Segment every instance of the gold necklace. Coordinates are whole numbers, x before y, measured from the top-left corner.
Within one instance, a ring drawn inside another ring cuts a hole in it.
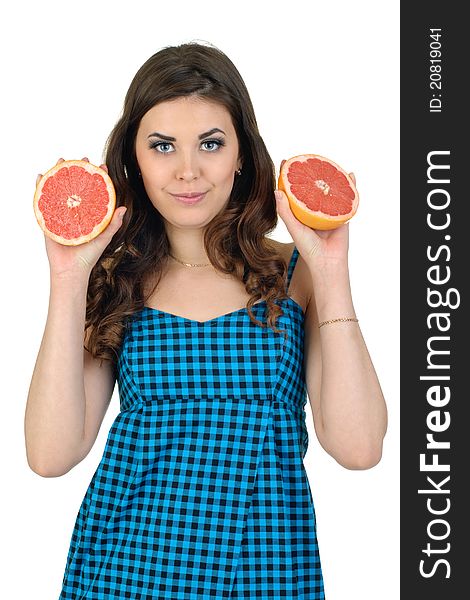
[[[213,263],[198,264],[186,263],[180,260],[174,256],[170,253],[169,254],[170,256],[179,263],[189,267],[202,267],[211,265]]]

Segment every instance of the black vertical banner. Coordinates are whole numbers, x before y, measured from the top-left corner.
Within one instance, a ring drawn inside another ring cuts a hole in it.
[[[468,115],[468,60],[470,56],[468,25],[458,2],[437,2],[433,0],[419,5],[401,2],[401,109],[401,253],[401,489],[401,599],[455,600],[469,597],[468,584],[470,577],[469,497],[466,491],[470,477],[470,441],[469,392],[470,372],[468,290],[470,251],[470,185],[464,186],[464,177],[470,177],[470,131]]]

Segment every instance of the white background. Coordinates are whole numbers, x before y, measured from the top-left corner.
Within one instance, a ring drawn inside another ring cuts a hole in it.
[[[284,158],[303,153],[322,153],[356,175],[361,200],[358,212],[350,224],[350,270],[354,307],[389,408],[389,428],[385,441],[383,459],[374,469],[348,472],[323,451],[316,440],[309,404],[306,408],[310,441],[305,463],[316,507],[319,541],[327,600],[396,600],[399,596],[399,113],[399,3],[360,0],[265,2],[178,1],[173,3],[152,1],[76,2],[45,0],[38,3],[10,2],[2,15],[1,33],[2,79],[1,113],[3,186],[1,204],[3,221],[2,284],[2,411],[0,443],[2,490],[0,501],[2,568],[0,597],[15,599],[55,600],[59,594],[72,530],[83,495],[100,460],[110,426],[120,409],[117,388],[94,447],[85,460],[62,478],[41,478],[27,467],[24,440],[24,413],[29,385],[46,319],[49,289],[49,273],[43,235],[34,218],[32,204],[36,175],[53,166],[59,157],[74,159],[86,156],[99,165],[105,140],[119,116],[126,91],[138,67],[163,46],[204,39],[221,48],[238,67],[250,91],[262,135],[276,165]],[[292,241],[281,220],[273,237],[282,241]]]

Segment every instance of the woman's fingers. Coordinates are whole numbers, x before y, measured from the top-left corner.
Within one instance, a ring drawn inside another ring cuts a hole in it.
[[[43,175],[44,174],[38,174],[36,180],[36,188],[38,184]],[[65,159],[61,157],[57,160],[56,165],[57,165],[65,161]],[[106,165],[104,164],[103,164],[99,166],[107,172],[108,172],[108,169]],[[83,157],[81,160],[88,162],[90,162],[89,161],[88,157]]]
[[[108,173],[108,169],[106,165],[103,162],[100,166],[100,168],[104,170]],[[88,158],[89,157],[83,157],[82,160],[88,162],[90,162]]]

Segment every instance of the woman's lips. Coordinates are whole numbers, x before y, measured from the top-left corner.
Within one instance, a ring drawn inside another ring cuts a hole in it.
[[[205,191],[205,193],[201,193],[199,194],[195,193],[178,195],[176,194],[171,194],[174,198],[183,203],[189,205],[195,204],[199,202],[205,197],[206,193]]]

